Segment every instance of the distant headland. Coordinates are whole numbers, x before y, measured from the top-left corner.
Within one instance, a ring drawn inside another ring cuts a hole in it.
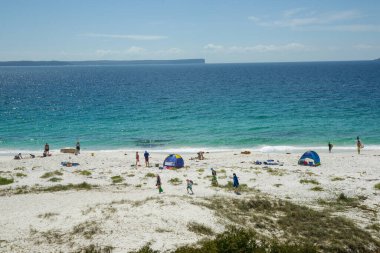
[[[205,64],[205,59],[180,59],[176,60],[133,60],[129,61],[117,60],[105,60],[83,61],[1,61],[0,66],[100,66],[131,65],[135,65],[158,64]]]

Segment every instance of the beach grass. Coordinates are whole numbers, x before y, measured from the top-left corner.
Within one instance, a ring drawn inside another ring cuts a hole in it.
[[[377,190],[380,190],[380,183],[376,183],[378,184],[375,184],[374,188]]]
[[[113,184],[120,183],[124,181],[124,178],[119,175],[115,176],[112,176],[111,179]]]
[[[197,234],[204,235],[210,235],[210,236],[214,234],[213,230],[207,226],[203,224],[195,222],[189,222],[187,226],[189,231],[193,232]]]
[[[15,170],[22,170],[22,171],[26,169],[26,168],[22,166],[23,167],[17,167],[13,169]]]
[[[60,176],[64,174],[63,173],[57,170],[52,172],[47,172],[43,174],[40,178],[48,178],[58,175],[56,176]]]
[[[62,181],[62,178],[54,177],[51,178],[47,181],[53,182],[57,182]]]
[[[255,229],[260,235],[275,234],[281,234],[282,242],[286,241],[294,243],[298,245],[314,245],[319,252],[370,252],[370,249],[380,249],[380,242],[373,238],[370,233],[362,229],[349,220],[343,217],[339,217],[325,210],[315,210],[308,207],[295,204],[288,201],[272,199],[265,197],[256,196],[248,198],[244,200],[224,198],[208,198],[209,202],[198,203],[214,211],[219,218],[229,220],[230,223],[249,229]],[[280,245],[276,242],[274,243]]]
[[[17,176],[15,177],[22,177],[20,178],[24,177],[27,177],[27,175],[23,173],[17,172],[19,173],[14,174]]]
[[[151,177],[152,178],[157,176],[153,173],[150,172],[145,175],[146,178]]]
[[[14,180],[13,178],[8,178],[0,177],[0,185],[4,185],[11,184],[15,181]]]
[[[80,248],[73,252],[74,253],[110,253],[112,252],[114,247],[110,246],[102,246],[91,244],[90,245]]]
[[[171,178],[168,182],[172,184],[173,185],[178,185],[182,184],[182,180],[176,177],[177,178]]]
[[[93,174],[89,171],[87,170],[86,170],[77,170],[76,173],[77,173],[84,176],[89,176]]]
[[[316,187],[313,187],[309,190],[316,191],[323,191],[323,188],[319,186],[314,186]]]
[[[216,235],[216,238],[202,240],[196,245],[190,245],[182,246],[170,252],[173,253],[222,253],[237,252],[266,253],[277,253],[281,252],[288,253],[316,253],[317,251],[315,247],[310,245],[291,244],[274,241],[259,239],[255,231],[251,229],[238,228],[234,227],[231,227],[223,233]],[[150,248],[150,244],[147,244],[139,250],[131,253],[160,253],[156,251]]]
[[[314,179],[301,179],[299,182],[302,184],[310,184],[319,185],[320,183]]]
[[[341,177],[335,177],[330,180],[332,181],[344,181],[345,179]]]
[[[38,215],[38,218],[47,219],[49,219],[50,218],[58,215],[58,213],[49,212],[47,213],[46,213]]]

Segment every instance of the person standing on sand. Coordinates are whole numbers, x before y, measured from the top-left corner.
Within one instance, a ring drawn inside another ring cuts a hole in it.
[[[187,193],[191,194],[192,196],[194,194],[192,189],[193,181],[188,179],[186,180],[187,182]],[[191,193],[189,191],[190,189]]]
[[[44,151],[43,156],[45,157],[49,155],[49,152],[50,148],[48,143],[46,143],[44,147]]]
[[[328,143],[329,153],[331,153],[333,147],[333,143],[332,145],[331,142]]]
[[[356,143],[358,154],[360,154],[362,148],[364,148],[364,146],[361,141],[359,137],[360,136],[357,136],[357,140]]]
[[[135,164],[136,167],[140,164],[139,159],[139,154],[140,153],[136,152],[136,166]]]
[[[77,141],[76,146],[76,150],[75,155],[81,154],[80,153],[80,143],[81,142]]]
[[[215,170],[212,168],[211,167],[212,175],[212,186],[218,186],[217,176],[215,175],[217,175]]]
[[[156,188],[157,187],[159,191],[159,194],[163,193],[162,185],[160,176],[157,174]]]
[[[235,190],[234,191],[237,195],[238,193],[239,182],[238,178],[234,172],[233,175],[233,186]]]
[[[144,153],[145,163],[146,167],[149,167],[149,154],[146,150]]]

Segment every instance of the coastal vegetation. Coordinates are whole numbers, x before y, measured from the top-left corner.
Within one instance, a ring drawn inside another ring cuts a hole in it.
[[[120,183],[124,181],[124,178],[119,175],[117,176],[115,176],[111,177],[112,182],[113,184]]]
[[[14,179],[12,178],[8,178],[0,177],[0,185],[5,185],[10,184],[14,182]]]

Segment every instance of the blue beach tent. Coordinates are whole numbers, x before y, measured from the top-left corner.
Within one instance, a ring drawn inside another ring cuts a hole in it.
[[[182,157],[180,155],[176,154],[170,154],[169,157],[168,155],[164,161],[163,166],[169,169],[178,168],[182,168],[184,165],[184,161]]]
[[[298,162],[298,164],[304,165],[315,166],[319,166],[320,164],[320,158],[318,154],[314,151],[306,151],[301,157]],[[307,159],[310,159],[314,161],[314,163],[309,163],[305,160]]]

